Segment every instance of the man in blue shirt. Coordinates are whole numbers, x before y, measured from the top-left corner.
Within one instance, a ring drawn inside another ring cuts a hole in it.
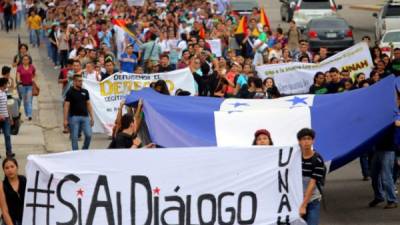
[[[132,44],[131,44],[126,47],[126,52],[121,55],[120,60],[120,71],[122,72],[133,73],[136,68],[137,64],[137,58],[135,54],[133,54],[133,51],[134,49]]]

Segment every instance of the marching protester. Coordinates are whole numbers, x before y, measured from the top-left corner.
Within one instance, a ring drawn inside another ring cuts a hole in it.
[[[19,92],[23,101],[26,118],[27,116],[29,120],[32,120],[32,105],[33,97],[32,92],[36,77],[36,70],[35,66],[31,63],[31,59],[29,55],[24,55],[22,58],[22,64],[17,67],[16,82],[17,83]]]
[[[79,150],[78,142],[78,138],[80,130],[82,130],[84,134],[84,141],[82,149],[89,149],[90,144],[92,135],[92,128],[91,128],[94,124],[94,117],[92,107],[90,101],[89,93],[86,89],[82,88],[83,77],[77,73],[73,77],[73,86],[69,90],[66,95],[64,106],[64,130],[69,126],[71,134],[71,140],[72,150]]]
[[[261,130],[257,130],[254,135],[253,145],[261,146],[264,145],[268,145],[272,146],[273,145],[273,141],[272,141],[270,132],[268,130],[264,129],[259,129]]]
[[[304,128],[298,132],[297,137],[302,154],[302,165],[303,183],[304,199],[301,205],[300,211],[300,215],[305,219],[308,225],[318,225],[320,217],[320,202],[322,197],[323,191],[322,191],[324,183],[325,175],[327,171],[326,170],[323,159],[319,153],[313,149],[313,145],[315,140],[315,133],[312,129]]]
[[[9,83],[9,80],[6,78],[0,78],[0,128],[2,131],[4,136],[5,148],[7,157],[13,157],[16,155],[12,152],[11,133],[11,126],[13,122],[8,109],[7,100],[7,95],[6,90]]]
[[[3,160],[2,166],[5,176],[3,182],[0,182],[0,208],[2,212],[3,224],[8,225],[22,225],[23,212],[24,204],[24,199],[27,181],[24,175],[18,175],[18,163],[15,159],[11,158],[7,158]]]

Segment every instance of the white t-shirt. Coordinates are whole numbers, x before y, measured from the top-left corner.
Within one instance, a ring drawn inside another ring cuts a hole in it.
[[[97,74],[99,74],[95,71],[94,71],[90,73],[89,73],[85,71],[84,70],[83,77],[86,79],[92,81],[97,81],[95,82],[99,81],[97,79]]]
[[[180,40],[179,40],[177,44],[177,48],[178,48],[180,49],[179,54],[179,59],[181,59],[183,51],[187,49],[188,46],[186,41]]]

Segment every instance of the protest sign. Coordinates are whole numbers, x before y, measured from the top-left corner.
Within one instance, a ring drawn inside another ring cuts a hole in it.
[[[127,0],[127,4],[130,6],[143,6],[145,2],[145,0]]]
[[[144,224],[148,225],[167,224],[250,224],[254,225],[285,224],[306,224],[300,219],[299,210],[303,198],[301,162],[301,153],[298,147],[269,147],[232,149],[231,148],[212,148],[137,150],[104,150],[72,152],[46,155],[29,155],[26,169],[27,181],[27,191],[25,196],[23,225],[77,224],[82,225],[125,225]]]
[[[89,91],[90,95],[90,99],[94,112],[95,119],[95,124],[93,128],[93,132],[104,133],[111,134],[114,123],[119,106],[121,100],[133,90],[138,90],[145,87],[149,87],[150,83],[154,82],[161,79],[166,81],[170,93],[174,94],[176,90],[180,88],[190,92],[193,96],[196,92],[194,79],[189,68],[184,68],[186,69],[176,70],[171,72],[152,74],[139,74],[117,73],[102,81],[103,82],[99,82],[88,80],[84,80],[83,87]]]
[[[212,40],[207,40],[207,43],[210,45],[211,51],[214,55],[215,54],[216,57],[221,57],[222,55],[222,51],[221,40],[219,39],[214,39]]]
[[[353,77],[357,74],[361,72],[365,73],[367,79],[374,66],[370,53],[368,45],[365,43],[359,43],[325,60],[318,64],[304,63],[290,63],[282,64],[264,65],[256,67],[258,74],[258,76],[264,79],[268,77],[273,77],[277,86],[281,93],[286,94],[300,94],[309,92],[309,88],[313,83],[314,76],[318,71],[325,72],[334,66],[340,70],[347,69]]]

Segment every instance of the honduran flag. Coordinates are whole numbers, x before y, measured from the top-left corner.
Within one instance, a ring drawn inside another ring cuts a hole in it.
[[[324,95],[304,95],[290,96],[272,100],[223,99],[210,97],[176,96],[161,95],[151,89],[144,89],[140,91],[133,91],[126,99],[126,105],[135,105],[139,99],[143,99],[145,119],[149,132],[151,140],[155,143],[164,147],[229,146],[251,146],[255,132],[260,129],[266,129],[271,133],[271,137],[275,146],[297,145],[296,135],[299,130],[306,127],[316,130],[316,141],[314,147],[324,157],[325,161],[330,162],[330,171],[336,169],[348,163],[369,149],[386,128],[393,124],[397,111],[395,89],[395,78],[391,76],[370,87],[338,94]]]

